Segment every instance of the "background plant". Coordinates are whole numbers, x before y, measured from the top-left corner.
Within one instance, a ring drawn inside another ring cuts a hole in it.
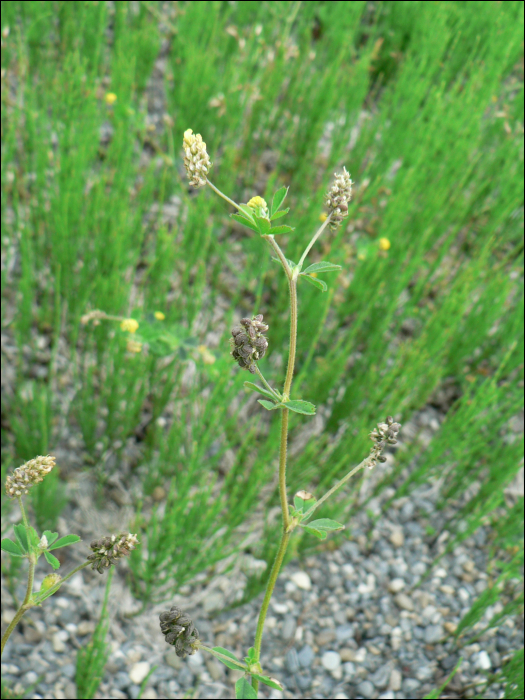
[[[49,3],[2,3],[2,254],[4,395],[2,419],[2,472],[75,439],[81,465],[99,485],[100,498],[114,498],[108,480],[131,444],[137,448],[127,475],[148,557],[133,553],[131,587],[144,604],[160,599],[226,556],[245,547],[238,527],[255,509],[279,504],[270,487],[274,466],[255,459],[257,453],[275,454],[279,433],[239,398],[242,378],[232,370],[227,339],[233,321],[270,302],[276,317],[287,311],[287,291],[278,284],[279,268],[270,256],[262,257],[256,236],[240,234],[219,200],[201,195],[196,208],[182,176],[176,134],[188,126],[205,135],[224,191],[267,197],[280,182],[289,186],[296,230],[286,241],[287,256],[296,261],[304,247],[303,231],[315,231],[331,173],[350,163],[356,190],[345,229],[326,237],[318,253],[343,268],[324,295],[312,286],[302,291],[301,314],[308,341],[298,347],[296,386],[299,396],[308,377],[308,400],[327,410],[322,433],[307,443],[289,479],[290,489],[327,490],[361,455],[376,417],[399,409],[403,424],[426,404],[437,407],[447,418],[423,448],[416,437],[397,456],[391,482],[408,493],[417,480],[441,478],[446,498],[465,496],[463,513],[450,525],[461,538],[465,518],[471,531],[481,522],[506,523],[497,558],[506,566],[522,541],[521,511],[505,493],[520,467],[523,358],[522,234],[523,96],[521,3],[400,2],[348,3],[170,3],[153,12],[150,3]],[[92,308],[144,323],[148,313],[163,312],[167,326],[197,343],[184,358],[126,351],[127,335],[114,322],[87,329],[79,319]],[[274,386],[287,340],[285,328],[272,330],[267,380]],[[254,555],[272,562],[278,524],[268,518]],[[352,492],[328,505],[329,516],[344,522],[356,495]],[[251,577],[245,596],[261,592],[266,579]],[[48,502],[34,503],[42,521],[53,516]],[[63,484],[80,465],[61,461]],[[191,540],[183,538],[186,517],[198,525]],[[291,441],[300,433],[301,416],[291,418]],[[417,453],[417,477],[404,470]],[[162,107],[153,105],[160,88]]]

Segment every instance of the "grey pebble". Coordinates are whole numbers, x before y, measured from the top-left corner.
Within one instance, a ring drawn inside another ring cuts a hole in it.
[[[296,683],[298,687],[301,691],[305,691],[309,689],[312,683],[312,674],[308,671],[302,671],[295,674],[294,678]]]
[[[300,663],[298,655],[296,649],[292,647],[286,654],[286,658],[285,659],[287,667],[290,673],[294,674],[298,672],[300,667]]]
[[[407,678],[403,680],[402,689],[405,694],[404,697],[411,698],[412,696],[417,690],[420,686],[420,682],[413,678]]]
[[[381,689],[385,688],[388,684],[390,678],[391,672],[391,668],[390,664],[386,664],[381,666],[371,675],[369,679],[373,684],[376,688]]]
[[[183,688],[187,688],[191,686],[193,682],[193,675],[190,670],[187,666],[183,666],[177,677],[177,681]]]
[[[297,656],[300,664],[303,668],[307,668],[311,666],[315,658],[314,652],[311,646],[305,645],[300,651]]]
[[[426,644],[434,644],[444,637],[444,631],[441,625],[429,625],[425,630],[424,636],[424,640]]]
[[[60,674],[66,676],[66,677],[71,679],[75,677],[76,673],[76,667],[73,663],[68,663],[60,667]]]
[[[349,624],[345,624],[337,627],[335,631],[336,637],[338,642],[345,642],[354,636],[354,630],[353,625]]]
[[[369,680],[365,680],[358,684],[356,689],[358,695],[360,695],[364,698],[373,698],[375,694],[375,689],[373,684]]]
[[[295,633],[296,627],[296,620],[292,615],[287,615],[284,620],[281,633],[284,640],[288,640],[292,639]]]

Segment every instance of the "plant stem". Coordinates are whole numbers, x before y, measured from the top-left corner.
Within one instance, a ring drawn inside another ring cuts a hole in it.
[[[292,276],[292,271],[289,266],[288,262],[283,253],[280,247],[276,241],[273,235],[263,235],[262,237],[266,239],[277,255],[283,267],[287,277],[289,281]]]
[[[278,402],[282,399],[281,398],[276,391],[271,388],[271,387],[265,379],[256,363],[252,363],[259,377],[265,386],[275,398]]]
[[[370,465],[370,457],[367,457],[357,466],[353,469],[347,474],[333,487],[327,492],[303,515],[303,520],[305,520],[327,499],[336,491],[342,486],[358,471]]]
[[[279,459],[279,490],[281,505],[283,526],[279,546],[267,584],[265,594],[259,615],[254,643],[255,659],[259,663],[265,621],[269,605],[273,592],[285,555],[291,532],[287,531],[290,524],[290,519],[286,489],[286,475],[287,447],[289,412],[288,408],[281,408],[281,435]],[[295,363],[297,332],[297,288],[296,279],[291,272],[282,252],[272,236],[266,237],[278,253],[288,278],[290,298],[290,332],[288,366],[283,391],[283,400],[287,401],[289,399]],[[258,679],[252,678],[252,686],[257,693],[259,684]]]
[[[259,661],[261,648],[262,638],[265,620],[269,605],[275,585],[277,579],[282,565],[291,533],[287,533],[283,531],[281,537],[279,548],[271,570],[270,576],[268,581],[264,598],[259,615],[254,646],[256,661]],[[252,686],[257,692],[259,684],[258,679],[252,678]]]
[[[1,649],[0,656],[4,652],[5,645],[11,634],[22,617],[27,610],[33,607],[29,602],[31,598],[33,588],[36,559],[35,555],[31,554],[29,557],[29,564],[28,579],[25,598],[2,637],[1,644]]]
[[[207,180],[207,183],[213,191],[217,193],[220,197],[240,211],[240,209],[239,205],[229,198],[210,182],[210,180]]]
[[[332,215],[331,213],[323,223],[311,240],[301,257],[298,264],[300,270],[304,261],[311,248],[322,233],[326,227],[330,222]]]

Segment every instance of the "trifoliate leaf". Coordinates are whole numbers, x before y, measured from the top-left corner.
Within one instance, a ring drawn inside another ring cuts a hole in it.
[[[303,273],[302,272],[300,276],[301,276],[311,284],[319,289],[323,292],[325,292],[328,288],[325,282],[321,280],[319,280]]]
[[[51,565],[53,569],[57,569],[60,567],[60,563],[58,559],[47,551],[44,551],[44,555],[47,562]]]
[[[333,531],[341,530],[345,528],[345,526],[337,521],[325,518],[322,518],[308,523],[309,527],[311,527],[318,530]]]
[[[257,698],[257,693],[251,684],[250,676],[244,676],[235,683],[235,694],[236,699],[243,700],[251,700]]]
[[[249,228],[255,232],[259,234],[259,230],[257,226],[251,221],[240,215],[235,214],[231,214],[230,217],[237,221],[239,223]]]
[[[309,402],[300,400],[292,400],[285,403],[285,407],[295,412],[300,413],[306,415],[315,415],[315,405]]]
[[[267,390],[251,382],[245,381],[244,386],[248,389],[252,391],[257,392],[264,395],[273,400],[275,400],[275,397]]]
[[[327,535],[326,531],[324,530],[318,530],[307,525],[302,525],[300,526],[306,531],[318,538],[322,540],[326,539]]]
[[[271,221],[273,221],[286,215],[290,210],[289,208],[282,210],[274,213],[270,218]]]
[[[279,226],[270,228],[269,232],[271,235],[278,234],[282,234],[290,232],[295,230],[295,227],[291,227],[286,225],[283,225]]]
[[[59,539],[52,545],[48,547],[49,551],[69,545],[80,541],[81,538],[79,536],[71,534]]]
[[[269,220],[263,217],[255,217],[258,230],[261,235],[266,235],[272,232],[271,225]]]
[[[232,652],[226,649],[219,646],[214,646],[210,651],[218,660],[229,668],[236,670],[245,671],[246,667]]]
[[[272,403],[272,402],[264,400],[260,399],[262,400],[258,400],[258,401],[262,406],[268,410],[274,410],[281,407],[281,404]]]
[[[323,261],[323,262],[314,263],[304,270],[302,274],[310,274],[314,272],[318,273],[319,272],[324,272],[337,271],[343,268],[339,265],[338,265]]]
[[[277,690],[283,690],[283,687],[280,682],[273,678],[255,673],[252,672],[251,675],[258,680],[268,686]]]
[[[29,547],[28,544],[28,540],[27,536],[26,529],[23,523],[19,523],[13,527],[16,539],[19,545],[23,552],[28,552]]]
[[[272,218],[280,208],[285,199],[287,195],[288,188],[284,186],[278,190],[274,195],[272,201],[271,214]]]
[[[17,543],[14,542],[8,538],[1,539],[1,547],[2,551],[5,551],[14,556],[24,557],[24,553]]]

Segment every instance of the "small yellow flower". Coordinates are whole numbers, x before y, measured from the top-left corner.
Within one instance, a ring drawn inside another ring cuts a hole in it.
[[[127,343],[127,350],[131,352],[138,353],[140,353],[142,349],[142,343],[137,342],[133,340],[129,340]]]
[[[159,311],[155,311],[157,312],[154,312],[154,316],[157,320],[161,321],[165,319],[165,314]]]
[[[384,238],[380,238],[379,243],[379,248],[384,251],[386,251],[390,249],[391,248],[391,244],[389,240],[389,239],[382,237]]]
[[[214,364],[216,360],[215,356],[209,351],[205,345],[199,345],[197,348],[198,352],[200,353],[205,364]]]
[[[322,222],[324,222],[328,217],[326,213],[322,213],[319,217],[319,221]]]
[[[117,96],[115,93],[109,92],[105,94],[105,101],[108,106],[112,106],[117,100]]]
[[[125,319],[121,322],[120,326],[123,331],[127,331],[131,333],[135,333],[137,330],[139,326],[139,324],[136,320],[132,318],[127,318],[129,319]]]
[[[261,197],[260,196],[256,196],[252,198],[251,198],[247,204],[250,207],[254,209],[259,208],[267,209],[267,204],[265,200]]]
[[[357,256],[358,260],[362,261],[366,260],[366,254],[362,253],[359,253]]]

